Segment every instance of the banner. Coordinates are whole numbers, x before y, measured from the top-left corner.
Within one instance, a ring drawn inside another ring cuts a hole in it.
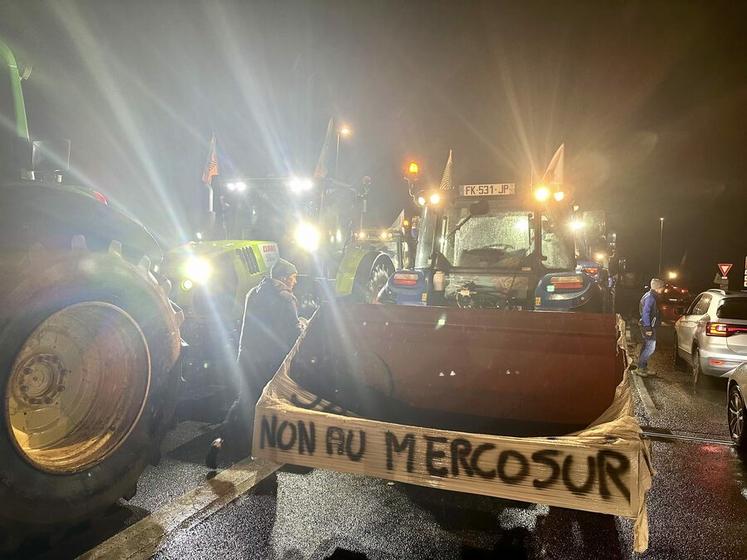
[[[645,551],[648,545],[646,498],[653,472],[648,446],[634,417],[628,380],[623,380],[609,409],[592,425],[577,434],[550,438],[498,436],[436,429],[383,422],[357,417],[342,408],[311,393],[293,381],[288,374],[292,360],[302,342],[302,337],[266,388],[256,408],[252,455],[272,461],[358,474],[425,486],[573,509],[616,515],[634,519],[634,547],[637,552]]]

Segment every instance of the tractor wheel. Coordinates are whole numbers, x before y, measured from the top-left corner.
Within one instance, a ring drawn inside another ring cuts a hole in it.
[[[75,236],[69,252],[47,251],[40,245],[18,260],[3,255],[3,284],[0,291],[0,519],[0,529],[11,532],[15,528],[31,534],[81,522],[101,512],[121,498],[132,496],[141,472],[157,455],[175,405],[177,375],[173,367],[178,357],[181,314],[175,312],[167,296],[168,284],[159,285],[150,271],[150,262],[145,256],[137,266],[122,259],[120,243],[112,242],[108,252],[88,252],[84,236]]]
[[[379,292],[384,286],[391,275],[395,272],[395,268],[391,258],[384,254],[380,254],[375,258],[370,266],[367,266],[366,258],[363,260],[356,274],[353,286],[353,299],[358,302],[363,303],[375,303],[378,296]]]

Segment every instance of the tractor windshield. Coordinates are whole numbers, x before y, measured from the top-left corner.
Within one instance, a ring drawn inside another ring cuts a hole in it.
[[[534,251],[534,233],[531,226],[533,219],[532,213],[514,211],[498,212],[483,216],[470,216],[468,208],[456,208],[449,212],[444,221],[446,235],[441,237],[439,250],[453,266],[472,268],[495,268],[517,270],[528,264],[527,259]],[[455,230],[461,222],[461,228]]]
[[[535,224],[536,214],[532,211],[517,209],[509,209],[497,202],[491,200],[488,214],[482,215],[471,215],[468,205],[457,204],[447,209],[443,216],[438,220],[432,211],[429,217],[427,208],[422,222],[415,266],[428,268],[430,256],[434,251],[440,252],[453,267],[516,270],[532,267],[535,261],[534,256],[540,249],[544,268],[572,270],[575,265],[572,240],[567,236],[561,235],[548,216],[542,215],[542,234],[539,248],[537,244]]]

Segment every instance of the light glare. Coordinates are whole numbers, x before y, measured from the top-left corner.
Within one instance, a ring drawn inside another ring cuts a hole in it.
[[[184,274],[186,278],[197,284],[204,284],[210,277],[213,271],[210,262],[203,258],[199,257],[190,257],[187,261],[184,267]]]
[[[543,202],[547,201],[551,195],[551,191],[546,185],[540,185],[535,189],[534,194],[537,201]]]
[[[321,233],[317,227],[307,222],[302,222],[297,227],[294,234],[295,241],[301,248],[308,252],[314,252],[319,248],[321,237]]]
[[[583,221],[575,219],[571,221],[569,225],[572,231],[577,231],[582,230],[585,226],[584,222]]]
[[[292,192],[297,193],[307,192],[312,189],[314,185],[313,181],[309,178],[301,177],[292,177],[288,182],[288,186]]]

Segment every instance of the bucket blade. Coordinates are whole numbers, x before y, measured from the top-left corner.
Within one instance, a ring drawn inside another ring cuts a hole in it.
[[[391,422],[503,435],[560,435],[588,426],[609,407],[624,373],[622,351],[618,348],[616,318],[612,315],[372,305],[324,306],[313,320],[291,368],[291,377],[310,391],[362,416]]]

